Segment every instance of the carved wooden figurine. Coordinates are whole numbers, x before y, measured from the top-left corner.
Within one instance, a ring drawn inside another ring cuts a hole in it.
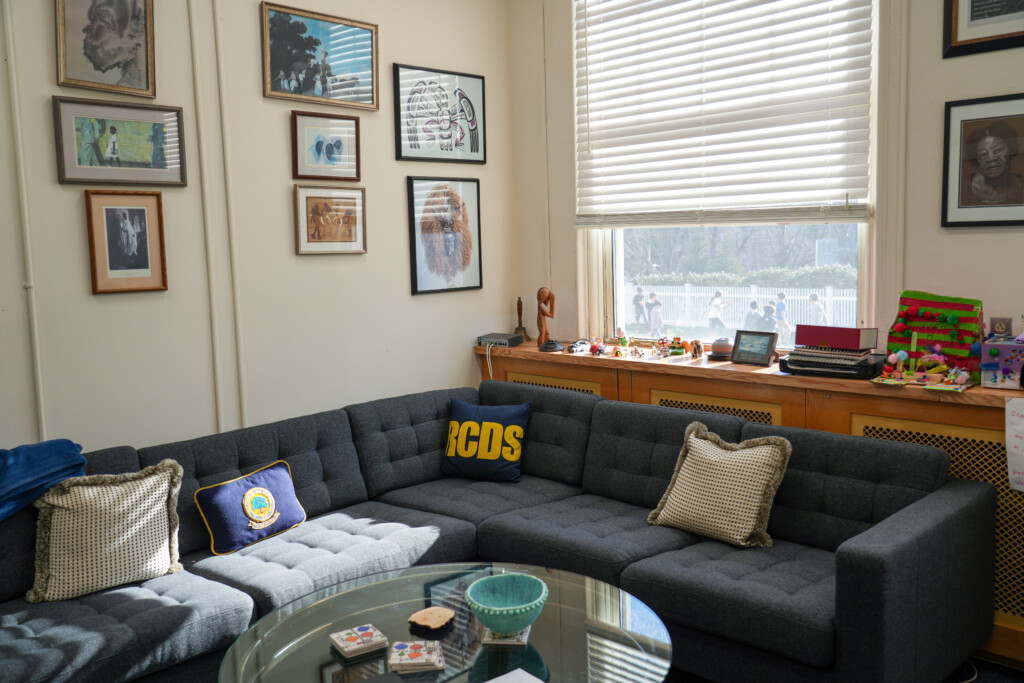
[[[537,295],[538,305],[537,322],[538,328],[538,345],[541,345],[550,340],[550,335],[548,331],[546,318],[553,318],[555,311],[555,297],[552,291],[547,287],[541,287],[538,291]],[[545,305],[548,307],[546,310]]]

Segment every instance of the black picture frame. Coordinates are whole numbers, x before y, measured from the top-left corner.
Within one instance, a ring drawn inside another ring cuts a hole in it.
[[[970,35],[966,31],[965,13],[970,13],[974,0],[944,0],[943,43],[943,59],[999,50],[1024,47],[1024,20],[1016,19],[1005,21],[988,22],[979,28],[970,28]],[[989,3],[989,10],[1000,8]]]
[[[409,220],[411,282],[412,295],[482,289],[480,210],[480,191],[479,178],[419,177],[407,176]]]
[[[1024,226],[1024,157],[1020,153],[1024,146],[1024,93],[948,102],[945,106],[941,227]],[[992,160],[978,162],[978,147],[984,144]]]
[[[395,63],[393,67],[396,160],[486,164],[485,78],[481,75],[419,67]]]
[[[772,332],[738,330],[735,336],[731,358],[732,363],[762,366],[771,366],[775,360],[775,348],[777,343],[778,333]]]

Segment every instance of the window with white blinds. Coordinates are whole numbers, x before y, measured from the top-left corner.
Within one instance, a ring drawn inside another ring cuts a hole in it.
[[[872,34],[872,0],[575,0],[577,227],[679,226],[689,224],[762,224],[780,222],[864,221],[868,215]]]

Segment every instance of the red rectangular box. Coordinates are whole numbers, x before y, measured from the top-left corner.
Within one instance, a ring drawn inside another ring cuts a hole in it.
[[[799,346],[823,347],[844,350],[854,350],[873,349],[877,346],[878,328],[851,328],[797,324],[794,343]]]

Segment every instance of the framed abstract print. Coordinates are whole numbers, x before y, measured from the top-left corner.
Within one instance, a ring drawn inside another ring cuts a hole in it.
[[[359,137],[359,117],[307,112],[293,111],[291,115],[291,128],[293,163],[293,178],[300,179],[360,180]]]

